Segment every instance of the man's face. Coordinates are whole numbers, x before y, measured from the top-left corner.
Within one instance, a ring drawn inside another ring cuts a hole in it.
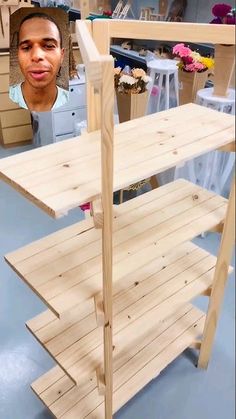
[[[64,57],[64,50],[60,46],[60,37],[57,26],[51,21],[41,18],[35,17],[24,22],[21,26],[19,36],[18,57],[20,68],[26,80],[32,87],[39,88],[45,88],[54,81],[56,86],[56,78]]]

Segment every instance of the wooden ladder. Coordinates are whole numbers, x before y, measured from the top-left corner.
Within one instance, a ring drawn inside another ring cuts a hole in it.
[[[123,1],[121,0],[119,0],[112,14],[112,18],[119,18],[119,16],[123,7]]]

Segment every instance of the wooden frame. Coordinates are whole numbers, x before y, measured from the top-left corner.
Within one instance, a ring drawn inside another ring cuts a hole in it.
[[[214,44],[216,53],[215,62],[214,95],[226,96],[235,65],[234,49],[235,41],[235,25],[218,25],[206,24],[171,22],[151,22],[126,20],[126,21],[113,20],[104,22],[97,20],[93,22],[93,36],[100,53],[109,53],[111,38],[121,38],[125,36],[126,39],[138,39],[142,40],[147,39],[151,40],[185,42],[198,42],[203,43],[205,42]]]
[[[159,188],[119,206],[113,218],[112,194],[114,186],[118,189],[211,150],[231,145],[234,137],[233,116],[224,114],[192,104],[134,120],[113,127],[114,82],[113,77],[113,58],[108,55],[102,55],[94,43],[90,34],[90,22],[77,21],[76,30],[91,92],[89,111],[96,109],[96,115],[90,115],[90,122],[97,125],[98,131],[82,134],[80,140],[73,139],[9,157],[0,161],[0,177],[54,218],[64,215],[79,204],[93,201],[92,218],[75,224],[5,256],[9,264],[17,273],[47,305],[50,309],[28,322],[27,326],[59,365],[32,384],[33,390],[50,409],[56,418],[101,417],[109,418],[188,347],[200,350],[199,366],[205,368],[208,363],[225,286],[234,239],[233,219],[234,209],[234,185],[229,201],[182,179]],[[221,231],[224,223],[223,233],[218,259],[193,244],[191,240],[203,231],[214,229]],[[188,303],[198,295],[206,295],[210,301],[207,315]],[[111,34],[106,23],[102,22],[107,36],[106,43],[108,47]],[[114,143],[115,167],[113,171],[113,136]],[[105,394],[105,402],[101,399],[100,394]]]
[[[206,42],[215,44],[215,78],[214,93],[225,97],[231,80],[235,64],[234,52],[235,38],[235,27],[232,25],[221,25],[157,22],[139,22],[131,21],[121,22],[113,20],[102,23],[97,20],[93,22],[93,37],[100,53],[107,53],[110,48],[110,43],[112,38],[120,38],[125,33],[126,38],[175,41],[196,42]],[[234,236],[232,228],[234,224],[235,182],[233,182],[225,225],[223,229],[222,238],[213,284],[212,291],[209,295],[210,299],[203,337],[201,345],[198,345],[200,353],[198,366],[203,368],[207,367],[214,339],[215,331],[220,308],[224,293],[224,286],[228,275],[228,271],[234,242]],[[226,62],[226,69],[224,64]]]
[[[101,121],[101,160],[102,182],[101,208],[103,212],[102,217],[102,243],[103,255],[102,259],[103,273],[103,297],[104,319],[103,329],[104,341],[104,378],[98,375],[98,380],[105,383],[105,415],[107,419],[112,417],[113,372],[113,362],[112,364],[113,352],[112,336],[113,330],[112,301],[112,232],[113,214],[112,210],[113,206],[113,120],[114,99],[113,74],[114,61],[112,56],[100,56],[92,40],[92,38],[85,23],[76,21],[76,32],[86,70],[87,79],[89,80],[91,88],[95,90],[95,95],[100,93],[101,105],[101,115],[107,115]]]

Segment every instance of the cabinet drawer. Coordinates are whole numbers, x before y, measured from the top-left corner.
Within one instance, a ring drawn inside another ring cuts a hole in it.
[[[15,127],[2,129],[1,135],[3,144],[8,145],[20,143],[28,141],[31,141],[33,137],[33,134],[31,125],[24,125],[26,126]]]
[[[1,112],[0,116],[1,120],[1,124],[2,128],[6,128],[11,127],[22,125],[31,124],[30,112],[24,109],[15,109],[17,110],[13,110]]]
[[[9,91],[9,74],[7,74],[1,75],[0,73],[0,93],[4,93]]]
[[[71,111],[61,112],[57,112],[53,113],[53,119],[54,135],[59,136],[57,135],[62,135],[70,133],[73,133],[75,129],[75,123],[86,119],[86,108],[80,108]]]
[[[86,89],[85,84],[81,84],[79,85],[73,85],[69,87],[69,103],[71,107],[84,107],[86,104]]]
[[[73,137],[73,133],[70,133],[66,134],[58,136],[55,137],[55,142],[59,142]]]
[[[9,55],[0,55],[0,74],[9,74],[10,70],[9,69]]]
[[[79,84],[81,85],[75,84],[77,85],[73,85],[69,86],[69,99],[67,103],[56,110],[57,111],[66,111],[70,109],[81,107],[84,107],[86,103],[86,91],[85,84]]]

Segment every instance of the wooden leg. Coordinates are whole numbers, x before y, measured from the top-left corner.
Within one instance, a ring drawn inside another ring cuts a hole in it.
[[[208,365],[211,353],[218,320],[220,309],[224,294],[224,290],[228,274],[229,266],[235,240],[234,233],[234,217],[235,189],[235,182],[233,182],[225,222],[221,243],[216,265],[212,289],[203,335],[199,358],[198,367],[206,369]]]
[[[119,204],[123,203],[123,194],[124,190],[122,189],[121,188],[119,195]]]
[[[159,187],[159,185],[156,175],[154,175],[150,178],[150,182],[152,189],[155,189]]]

